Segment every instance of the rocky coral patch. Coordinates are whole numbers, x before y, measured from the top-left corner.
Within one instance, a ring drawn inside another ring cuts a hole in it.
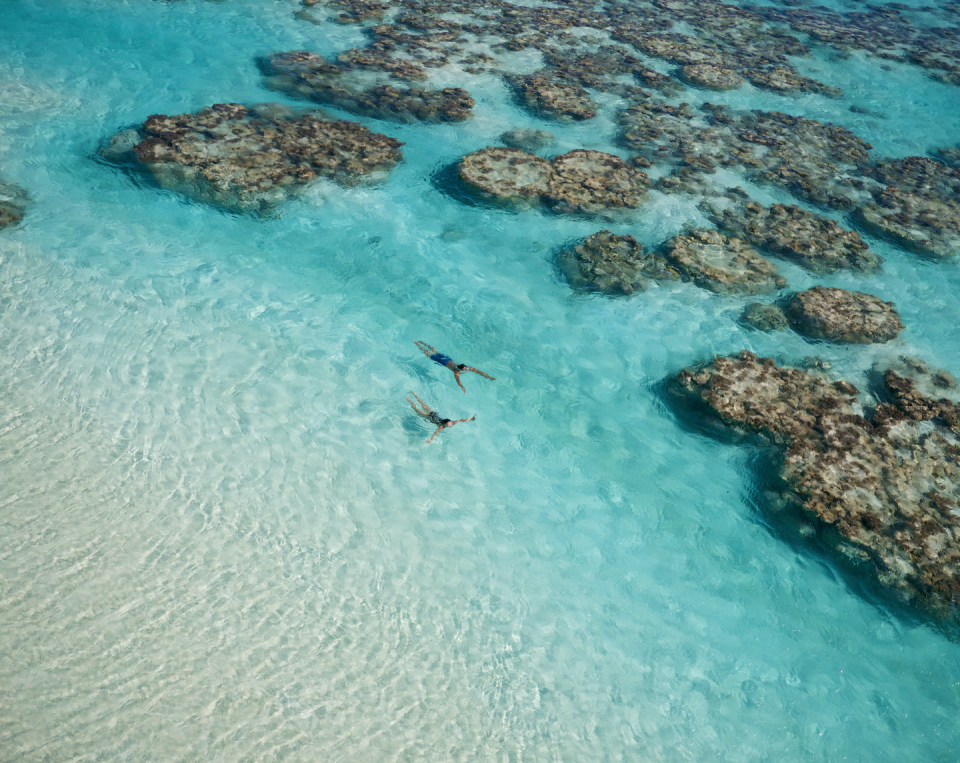
[[[741,86],[744,80],[735,71],[711,64],[696,64],[682,67],[682,78],[698,87],[718,91],[722,91],[735,89]]]
[[[477,3],[460,0],[440,6],[432,0],[309,0],[309,8],[324,8],[342,23],[364,24],[371,38],[370,51],[435,68],[457,63],[470,73],[493,72],[510,73],[503,57],[518,51],[535,50],[542,54],[547,67],[532,80],[515,83],[526,102],[544,114],[586,114],[590,109],[582,89],[596,89],[639,101],[647,96],[639,87],[655,88],[668,95],[681,88],[677,80],[646,67],[632,52],[638,51],[684,65],[709,65],[751,76],[760,87],[770,87],[779,92],[803,90],[831,93],[835,90],[793,71],[787,55],[804,55],[810,51],[795,37],[769,26],[760,15],[719,2],[679,2],[675,0],[598,6],[578,1],[532,7],[499,0]],[[693,34],[683,35],[668,31],[679,21],[693,28]],[[300,14],[310,21],[313,9]],[[632,78],[636,85],[626,84],[624,76]],[[576,109],[567,108],[580,101]]]
[[[940,159],[948,166],[954,168],[960,168],[960,146],[956,147],[948,147],[940,148],[937,153]]]
[[[632,105],[621,115],[622,143],[654,161],[677,163],[689,168],[689,173],[711,174],[718,167],[737,168],[755,181],[777,185],[813,202],[842,209],[850,209],[871,198],[870,191],[878,184],[860,177],[860,167],[870,162],[869,152],[872,147],[844,128],[774,111],[732,112],[723,107],[706,103],[699,112],[688,104],[671,105],[661,101],[653,100]]]
[[[841,343],[856,343],[863,344],[891,341],[904,329],[892,302],[886,302],[875,296],[859,292],[850,292],[842,289],[817,286],[811,289],[795,294],[788,304],[786,312],[791,325],[797,331],[808,337]]]
[[[905,248],[939,258],[950,258],[960,252],[960,167],[950,167],[943,163],[925,157],[908,157],[903,159],[880,162],[863,170],[882,189],[875,193],[871,201],[859,207],[856,213],[861,224],[876,234],[892,239]]]
[[[647,176],[618,157],[601,152],[578,149],[556,157],[549,161],[515,148],[489,147],[465,156],[459,166],[459,175],[462,181],[485,197],[512,204],[518,203],[529,204],[543,199],[560,212],[599,213],[609,209],[638,207],[649,185]]]
[[[531,204],[539,201],[541,196],[547,192],[554,169],[550,161],[516,148],[489,147],[465,156],[459,165],[459,176],[462,181],[485,197],[509,204]]]
[[[656,183],[663,192],[721,193],[709,176],[720,166],[742,171],[754,182],[776,185],[808,201],[843,211],[856,211],[858,222],[869,231],[893,240],[908,249],[941,258],[953,257],[960,249],[960,169],[923,156],[875,162],[869,154],[872,147],[844,128],[778,112],[734,112],[706,103],[701,114],[687,104],[674,105],[652,101],[632,105],[622,114],[622,142],[650,161],[676,165],[676,170]],[[862,249],[859,257],[852,251],[856,241],[848,236],[844,247],[861,269],[870,269],[870,256]],[[821,227],[820,233],[839,244],[838,231]]]
[[[797,505],[828,530],[828,539],[843,559],[858,559],[879,581],[939,615],[956,618],[960,596],[960,440],[957,426],[947,421],[956,412],[926,398],[892,370],[884,374],[884,383],[892,402],[881,403],[871,421],[859,413],[856,387],[846,382],[831,382],[820,374],[787,367],[745,351],[734,357],[718,358],[708,365],[686,369],[671,380],[670,388],[680,401],[692,406],[727,430],[756,435],[777,446],[784,499]]]
[[[371,81],[370,66],[344,62],[330,63],[321,56],[305,51],[294,51],[272,55],[262,61],[261,67],[268,76],[267,85],[274,89],[324,104],[337,106],[358,114],[403,122],[424,121],[429,122],[462,121],[470,117],[475,101],[466,90],[459,88],[432,89],[394,84],[387,79],[404,79],[410,72],[381,72],[379,77]],[[422,70],[417,66],[412,75],[418,75]]]
[[[744,310],[740,319],[742,323],[756,330],[767,332],[786,330],[789,326],[787,318],[781,309],[775,305],[756,303],[751,303]]]
[[[960,84],[960,38],[955,29],[918,27],[914,25],[896,8],[888,6],[868,6],[869,10],[861,12],[837,13],[822,7],[809,10],[771,7],[752,7],[751,11],[770,21],[787,24],[798,32],[809,35],[819,43],[830,45],[841,51],[856,49],[867,51],[881,58],[902,62],[908,62],[928,69],[933,77],[947,83]]]
[[[713,222],[728,235],[741,237],[756,247],[792,260],[814,273],[829,273],[841,269],[852,269],[864,272],[873,272],[880,267],[881,259],[868,246],[856,232],[844,229],[834,221],[819,216],[794,205],[774,204],[767,208],[755,201],[740,205],[705,204],[704,208]]]
[[[161,187],[174,190],[201,201],[247,212],[266,211],[321,176],[346,184],[378,171],[388,170],[401,161],[400,141],[370,131],[358,124],[342,120],[332,121],[270,105],[249,108],[239,104],[217,104],[192,114],[150,116],[138,129],[118,136],[101,153],[108,161],[129,162],[150,173]]]
[[[500,141],[509,147],[522,149],[524,151],[532,153],[551,145],[556,141],[552,133],[544,130],[525,128],[516,128],[503,133],[500,137]]]
[[[787,283],[777,272],[775,265],[763,257],[740,239],[730,238],[712,230],[693,230],[684,235],[674,237],[665,243],[665,257],[683,276],[703,288],[722,294],[761,294],[783,288]]]
[[[29,198],[24,190],[14,184],[5,182],[0,178],[0,230],[18,225],[22,221],[30,202]]]
[[[586,120],[596,116],[598,106],[590,97],[588,92],[580,85],[555,80],[541,73],[529,75],[517,75],[508,78],[522,103],[536,115],[559,120]]]
[[[663,258],[653,254],[644,254],[641,246],[633,236],[616,235],[607,229],[593,234],[576,246],[561,253],[559,262],[560,268],[574,288],[599,292],[609,295],[626,295],[646,290],[649,280],[677,280],[680,276]]]
[[[742,72],[744,77],[751,82],[754,86],[785,94],[800,92],[812,92],[836,98],[842,97],[844,93],[840,89],[800,75],[792,67],[778,66],[772,68],[762,69],[747,69]]]
[[[614,208],[638,208],[650,185],[647,176],[618,157],[603,152],[578,149],[556,157],[552,161],[554,173],[551,177],[546,197],[558,211],[595,213]]]

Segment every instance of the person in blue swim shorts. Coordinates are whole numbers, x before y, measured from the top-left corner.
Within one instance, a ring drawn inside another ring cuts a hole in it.
[[[439,352],[433,347],[417,339],[415,343],[420,350],[432,360],[437,363],[448,368],[454,373],[457,383],[464,392],[466,391],[460,380],[460,373],[463,371],[470,371],[491,380],[495,380],[495,378],[475,368],[462,364],[458,364],[448,356]]]

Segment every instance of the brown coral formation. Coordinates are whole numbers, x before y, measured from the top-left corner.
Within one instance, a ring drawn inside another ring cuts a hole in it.
[[[423,121],[429,122],[462,121],[470,117],[475,102],[468,92],[461,88],[432,89],[391,83],[388,79],[405,79],[408,75],[420,80],[421,67],[415,67],[413,72],[389,70],[357,62],[346,55],[347,62],[329,63],[321,56],[305,51],[293,51],[273,55],[262,61],[262,67],[268,75],[267,84],[272,88],[324,104],[337,106],[359,114],[404,122]],[[379,69],[381,73],[378,81],[371,82],[370,71]]]
[[[817,286],[811,289],[795,294],[788,304],[786,312],[792,328],[808,337],[840,343],[857,343],[864,344],[891,341],[904,329],[892,302],[886,302],[875,296],[859,292],[850,292],[842,289]]]
[[[879,268],[882,259],[869,249],[858,233],[843,228],[834,221],[804,210],[795,205],[776,204],[766,207],[756,202],[749,202],[743,205],[705,205],[706,210],[714,223],[727,234],[740,237],[756,247],[792,260],[815,273],[829,273],[841,269],[852,269],[864,272],[873,272]]]
[[[0,230],[18,225],[22,220],[30,201],[25,191],[14,184],[8,183],[0,179]]]
[[[642,247],[634,237],[617,235],[608,230],[603,230],[592,235],[573,248],[562,252],[559,260],[560,268],[574,288],[599,292],[609,295],[627,295],[647,289],[648,280],[678,280],[679,274],[662,258],[653,254],[643,254]]]
[[[701,113],[684,103],[677,106],[654,100],[632,105],[621,115],[622,139],[625,145],[655,161],[675,161],[695,173],[711,174],[718,166],[742,169],[750,178],[759,182],[775,184],[815,203],[848,210],[870,198],[870,189],[878,185],[859,177],[861,165],[869,163],[870,146],[845,128],[779,112],[732,112],[720,106],[705,104]]]
[[[557,211],[570,212],[599,213],[609,209],[638,207],[650,184],[647,176],[618,157],[601,152],[578,149],[559,156],[549,161],[515,148],[489,147],[465,156],[459,166],[459,175],[462,181],[485,197],[512,204],[530,204],[544,199]]]
[[[832,531],[833,546],[846,557],[868,563],[879,581],[938,614],[956,617],[960,594],[960,440],[956,404],[931,401],[919,394],[914,383],[891,370],[884,374],[884,386],[892,402],[881,403],[871,421],[858,412],[856,387],[846,382],[832,383],[819,374],[782,366],[745,351],[734,357],[719,358],[704,366],[686,369],[671,381],[672,392],[730,430],[757,435],[778,446],[780,475],[786,496]]]
[[[753,329],[766,332],[786,330],[789,326],[787,318],[781,309],[775,305],[756,303],[751,303],[744,310],[740,318],[741,322]]]
[[[800,75],[792,67],[776,66],[771,68],[761,69],[751,69],[743,70],[743,76],[755,86],[776,92],[786,94],[798,92],[814,92],[836,98],[842,97],[843,93],[840,89]]]
[[[808,35],[819,43],[830,45],[841,51],[860,49],[884,59],[915,64],[929,70],[932,76],[946,83],[960,84],[960,37],[954,29],[918,27],[913,25],[896,7],[871,5],[866,12],[837,13],[821,7],[812,10],[769,7],[756,7],[749,9],[769,21],[789,24],[792,29]]]
[[[682,75],[685,80],[699,87],[717,91],[731,90],[740,87],[744,80],[734,71],[711,64],[696,64],[682,67]]]
[[[599,151],[578,149],[554,158],[551,162],[554,170],[545,196],[558,211],[596,213],[613,208],[638,208],[650,184],[646,175],[618,157]]]
[[[728,294],[757,294],[769,292],[784,287],[787,283],[777,272],[775,265],[763,257],[740,239],[729,238],[715,231],[705,230],[693,230],[686,234],[672,238],[665,244],[665,257],[683,276],[701,287],[717,293]]]
[[[579,85],[555,80],[540,73],[530,75],[517,75],[508,78],[522,103],[535,115],[560,120],[586,120],[596,116],[597,105],[590,97],[588,92]]]
[[[465,156],[459,165],[459,175],[462,181],[486,198],[510,204],[529,204],[537,202],[547,192],[554,169],[550,161],[516,148],[489,147]]]
[[[205,202],[241,211],[256,212],[267,210],[321,176],[348,183],[371,173],[392,168],[402,159],[399,141],[347,121],[327,121],[311,113],[303,114],[268,106],[249,108],[239,104],[217,104],[193,114],[151,116],[133,133],[131,151],[124,151],[121,137],[103,152],[105,157],[116,161],[129,160],[152,175],[160,185]]]
[[[527,152],[535,152],[544,148],[554,143],[556,138],[549,132],[544,130],[525,128],[515,128],[504,133],[500,137],[500,141],[509,147],[522,149]]]
[[[925,157],[908,157],[903,159],[880,162],[864,170],[882,189],[875,193],[871,201],[859,207],[857,214],[860,223],[878,235],[890,238],[905,248],[939,258],[950,258],[960,252],[960,167],[950,167],[943,163]]]
[[[677,164],[676,172],[659,180],[657,187],[665,192],[719,192],[709,177],[718,166],[737,169],[756,182],[777,185],[808,201],[843,211],[855,211],[860,224],[875,233],[892,239],[906,248],[940,258],[953,257],[960,249],[960,169],[929,158],[918,157],[874,162],[869,153],[872,147],[843,127],[776,112],[732,112],[706,103],[701,114],[687,104],[673,106],[656,100],[633,105],[622,114],[623,142],[650,160]]]

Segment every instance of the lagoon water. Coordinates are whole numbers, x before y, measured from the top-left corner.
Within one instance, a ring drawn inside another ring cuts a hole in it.
[[[101,141],[154,113],[176,114],[219,102],[294,101],[264,88],[254,57],[303,47],[326,54],[365,44],[359,29],[299,21],[294,1],[6,0],[0,7],[0,171],[35,200],[23,225],[0,233],[0,760],[8,761],[494,761],[953,761],[960,758],[960,643],[848,574],[817,546],[784,529],[770,508],[753,450],[704,436],[678,420],[661,393],[663,379],[690,363],[746,348],[793,362],[817,354],[855,384],[879,357],[910,352],[960,374],[960,268],[868,239],[887,262],[874,278],[842,274],[821,278],[780,263],[795,289],[820,283],[865,290],[896,302],[907,329],[891,346],[812,345],[796,335],[747,332],[736,320],[746,301],[672,283],[623,300],[575,294],[555,268],[558,246],[607,226],[653,246],[700,217],[691,200],[657,194],[637,213],[611,223],[466,205],[443,186],[444,168],[516,125],[551,129],[559,140],[552,153],[583,147],[617,152],[614,99],[589,123],[553,126],[520,111],[495,77],[474,78],[475,118],[457,125],[410,125],[358,120],[403,141],[405,161],[380,184],[347,189],[324,183],[268,220],[228,214],[157,189],[94,159]],[[779,96],[749,87],[711,98],[739,108],[774,108],[844,125],[874,144],[876,155],[905,156],[960,142],[960,89],[935,82],[920,69],[857,55],[839,62],[820,49],[798,68],[846,91],[847,100]],[[418,338],[498,378],[464,377],[467,395],[413,347]],[[424,444],[430,430],[403,400],[411,389],[451,418],[478,416]],[[759,200],[793,201],[784,193],[753,188]]]

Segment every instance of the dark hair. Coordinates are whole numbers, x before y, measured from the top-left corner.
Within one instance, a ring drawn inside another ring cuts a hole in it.
[[[453,420],[451,420],[447,418],[442,418],[440,424],[444,426],[450,423]]]
[[[467,366],[466,365],[461,363],[457,365],[458,370],[461,370],[467,368]]]

